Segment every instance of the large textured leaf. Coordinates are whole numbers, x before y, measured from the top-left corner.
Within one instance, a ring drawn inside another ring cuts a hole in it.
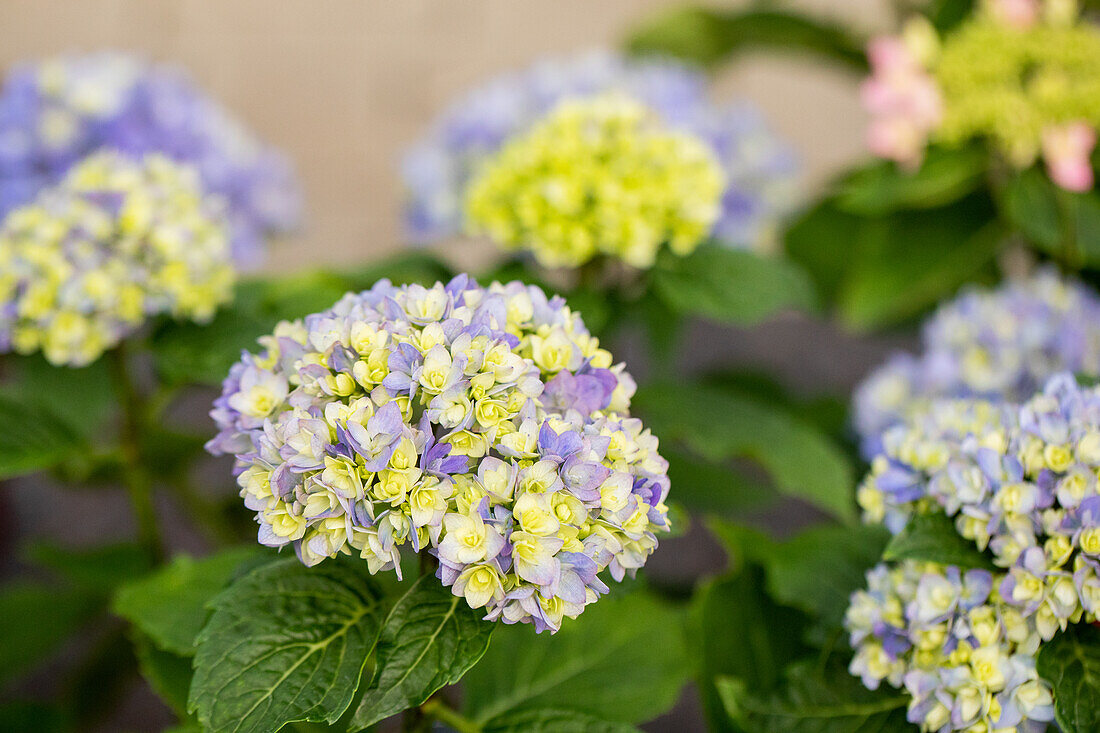
[[[1071,627],[1041,647],[1037,658],[1037,668],[1040,676],[1051,684],[1054,692],[1056,721],[1064,733],[1082,733],[1100,730],[1100,629],[1086,624],[1079,624]]]
[[[759,563],[765,570],[768,591],[777,601],[817,616],[825,626],[837,627],[842,620],[852,592],[864,586],[866,571],[878,561],[889,536],[882,527],[865,525],[843,526],[824,526],[808,529],[785,541],[775,541],[756,531],[713,519],[709,526],[735,559]]]
[[[85,450],[85,441],[70,425],[52,409],[42,402],[24,395],[18,395],[10,390],[0,391],[0,480],[52,467]]]
[[[762,574],[757,567],[746,567],[733,576],[713,580],[704,585],[693,600],[690,624],[691,651],[696,664],[696,675],[704,710],[713,730],[723,732],[736,730],[729,722],[723,708],[716,683],[717,678],[733,674],[761,692],[770,690],[780,682],[784,667],[807,651],[801,640],[807,621],[798,611],[775,604],[764,592]]]
[[[783,688],[771,694],[762,693],[739,678],[727,677],[717,681],[719,694],[731,719],[746,733],[897,733],[911,730],[905,719],[905,706],[909,697],[885,686],[874,692],[867,690],[839,664],[828,665],[824,670],[815,664],[799,663],[791,668]]]
[[[190,656],[194,654],[194,641],[209,615],[207,605],[228,583],[243,565],[264,556],[258,548],[250,546],[225,550],[211,556],[197,560],[189,556],[179,555],[168,564],[153,573],[122,586],[114,596],[113,611],[131,622],[161,648],[179,655]]]
[[[348,564],[333,561],[309,569],[293,558],[259,567],[233,583],[212,601],[213,614],[198,636],[189,706],[205,729],[238,733],[275,731],[292,721],[335,722],[352,702],[365,664],[377,639],[381,622],[380,599],[365,577]]]
[[[536,635],[528,625],[500,628],[486,656],[465,678],[467,713],[480,723],[513,719],[531,709],[565,710],[586,713],[605,720],[633,723],[646,721],[667,710],[676,701],[687,676],[687,661],[684,646],[681,613],[639,591],[617,598],[605,598],[590,606],[575,620],[566,620],[558,633]]]
[[[43,662],[69,637],[81,628],[95,612],[97,603],[89,594],[78,591],[64,591],[50,586],[27,582],[17,582],[0,586],[0,682],[14,678]]]
[[[906,171],[893,162],[878,162],[850,173],[839,186],[836,204],[843,210],[862,215],[880,215],[907,208],[932,208],[952,203],[976,190],[982,183],[987,163],[987,154],[980,146],[962,148],[931,148],[918,171]]]
[[[629,724],[610,721],[594,716],[570,710],[536,709],[515,713],[487,723],[482,729],[482,733],[637,733],[637,729]]]
[[[887,561],[910,560],[925,561],[968,568],[996,569],[989,557],[978,549],[973,542],[959,535],[952,520],[942,513],[935,512],[924,514],[917,514],[910,518],[902,532],[892,538],[884,550],[883,557]]]
[[[841,28],[833,24],[790,12],[758,9],[740,11],[688,7],[675,9],[662,14],[635,31],[627,41],[631,52],[675,57],[706,66],[714,66],[739,53],[757,49],[778,49],[809,53],[840,63],[856,71],[863,72],[867,64],[860,41],[851,37]]]
[[[816,300],[812,283],[800,267],[781,257],[766,257],[747,251],[709,243],[683,258],[664,251],[651,273],[656,290],[667,304],[680,313],[705,317],[721,322],[745,325],[755,324],[782,310],[813,308]]]
[[[843,451],[828,437],[782,410],[715,387],[686,384],[658,383],[639,389],[633,404],[661,440],[681,440],[695,451],[714,462],[738,457],[753,460],[767,471],[779,492],[805,500],[844,520],[855,520],[853,495],[854,471]]]
[[[454,595],[433,576],[427,575],[419,579],[391,610],[382,629],[377,650],[374,678],[364,694],[351,726],[351,730],[359,730],[413,706],[418,706],[443,686],[457,682],[484,655],[496,624],[482,620],[485,612],[472,610],[463,598]]]

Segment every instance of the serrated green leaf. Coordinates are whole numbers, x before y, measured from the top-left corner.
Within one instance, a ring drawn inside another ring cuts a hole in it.
[[[843,450],[825,435],[780,409],[715,387],[689,384],[657,383],[637,390],[633,403],[655,434],[665,441],[679,440],[712,462],[741,457],[756,462],[770,475],[778,491],[802,499],[844,520],[855,521],[854,470]]]
[[[780,682],[784,667],[807,651],[801,639],[807,621],[798,611],[775,604],[763,591],[763,579],[760,569],[750,566],[733,575],[712,580],[703,585],[692,601],[689,630],[693,646],[691,650],[697,666],[696,675],[704,710],[713,730],[723,733],[736,730],[729,722],[724,712],[715,682],[721,676],[736,675],[757,690],[770,690]]]
[[[1056,722],[1064,733],[1085,733],[1100,730],[1100,629],[1084,623],[1072,626],[1040,647],[1037,659],[1037,670],[1040,676],[1051,684],[1054,694]]]
[[[191,658],[178,655],[161,650],[147,637],[139,633],[135,633],[132,640],[134,649],[142,676],[162,700],[181,718],[186,718],[188,694],[193,675]]]
[[[605,720],[593,715],[567,710],[536,709],[520,712],[487,722],[482,729],[482,733],[638,733],[638,729],[626,723]]]
[[[47,585],[28,582],[13,582],[0,586],[0,683],[12,679],[42,663],[68,638],[78,631],[95,614],[97,601],[87,593],[79,590],[63,590]]]
[[[680,612],[640,591],[615,598],[605,598],[589,606],[576,620],[566,620],[558,633],[536,635],[529,626],[501,627],[485,657],[464,679],[467,714],[479,723],[506,718],[530,709],[570,710],[590,714],[606,720],[636,723],[648,720],[667,710],[677,699],[688,674],[688,663],[684,646],[682,617]]]
[[[867,689],[840,664],[832,664],[823,669],[808,663],[798,663],[789,670],[788,678],[782,688],[771,694],[763,693],[741,679],[734,677],[718,678],[716,685],[728,716],[746,733],[772,733],[779,730],[788,733],[892,733],[911,730],[905,719],[905,708],[909,697],[894,690],[883,689],[873,692]]]
[[[708,526],[735,559],[743,558],[761,565],[766,573],[768,591],[777,601],[816,616],[824,626],[839,627],[849,603],[850,594],[865,585],[865,572],[880,559],[890,535],[881,527],[866,525],[813,527],[783,541],[774,541],[756,531],[713,519]]]
[[[950,204],[973,192],[982,184],[987,164],[987,154],[981,146],[960,148],[933,147],[928,152],[920,168],[915,171],[906,171],[893,162],[878,162],[848,174],[838,187],[836,202],[841,210],[861,215],[875,216],[909,208],[933,208]]]
[[[229,582],[243,565],[265,556],[257,547],[248,546],[225,550],[205,558],[195,559],[186,555],[180,555],[155,572],[126,584],[117,591],[112,606],[113,612],[131,622],[162,649],[184,656],[195,654],[194,641],[209,615],[207,605]]]
[[[308,569],[294,557],[261,566],[234,582],[212,600],[213,613],[198,637],[188,709],[196,713],[205,730],[241,733],[276,731],[291,721],[336,722],[352,702],[364,667],[376,641],[381,624],[381,599],[364,575],[342,562],[330,562]]]
[[[471,609],[463,598],[454,595],[433,576],[428,575],[420,578],[394,606],[383,625],[376,654],[375,673],[352,720],[349,730],[360,730],[408,708],[420,705],[440,688],[457,682],[485,653],[496,624],[482,620],[484,612]]]
[[[889,541],[883,553],[883,559],[888,561],[915,560],[951,565],[963,568],[976,568],[996,570],[991,558],[977,548],[973,542],[959,535],[952,520],[942,513],[934,512],[913,515],[903,530]]]
[[[683,258],[664,250],[650,274],[654,287],[662,300],[679,313],[704,317],[720,322],[751,326],[783,310],[797,309],[809,310],[815,306],[816,298],[811,281],[797,265],[781,257],[767,257],[745,250],[735,249],[717,244],[706,244]]]
[[[678,8],[662,13],[633,32],[626,45],[632,53],[670,56],[709,67],[713,67],[739,53],[759,49],[786,50],[813,54],[863,73],[868,68],[861,42],[836,25],[791,12],[755,9],[740,11],[688,7]]]

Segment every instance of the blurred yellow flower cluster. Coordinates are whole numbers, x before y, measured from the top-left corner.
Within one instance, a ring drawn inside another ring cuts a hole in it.
[[[40,350],[51,363],[77,366],[89,363],[138,327],[147,316],[163,313],[200,321],[210,319],[218,305],[230,299],[235,276],[221,201],[205,197],[193,170],[155,154],[136,161],[111,153],[98,153],[79,163],[58,186],[44,191],[34,203],[11,211],[0,229],[0,342],[22,354]]]
[[[552,267],[578,266],[603,253],[643,269],[652,265],[661,246],[666,243],[679,255],[690,253],[709,233],[720,213],[720,200],[725,184],[723,172],[711,149],[697,137],[665,128],[645,106],[619,95],[605,95],[584,100],[564,102],[528,132],[512,140],[482,166],[468,188],[466,203],[467,222],[472,234],[487,235],[509,249],[530,249],[540,264]]]

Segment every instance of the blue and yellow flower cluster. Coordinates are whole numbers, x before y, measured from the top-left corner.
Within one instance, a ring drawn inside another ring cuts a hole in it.
[[[691,188],[697,211],[690,213],[694,240],[710,236],[728,246],[769,250],[775,244],[778,221],[795,205],[797,162],[790,147],[775,136],[755,109],[745,104],[715,106],[708,98],[705,74],[672,61],[634,60],[599,51],[568,59],[547,60],[523,71],[498,78],[455,103],[406,157],[402,171],[408,193],[406,220],[410,235],[415,241],[429,241],[458,234],[471,228],[490,235],[505,247],[530,246],[544,263],[571,265],[597,251],[632,256],[634,264],[646,266],[653,260],[635,240],[663,236],[666,189],[646,177],[647,186],[632,188],[628,175],[641,165],[670,166],[670,156],[681,150],[697,162],[704,147],[711,166],[693,162],[681,188]],[[486,165],[495,170],[498,183],[522,173],[523,189],[513,200],[527,224],[503,226],[502,200],[495,215],[478,202],[487,192],[473,193],[470,188],[479,176],[485,186]],[[560,230],[571,212],[601,216],[579,233],[584,241],[575,245]],[[565,149],[545,146],[549,131],[562,132]],[[608,124],[625,113],[630,118],[644,117],[646,134],[640,134],[638,122]],[[546,165],[542,175],[530,176],[533,155]],[[523,234],[539,238],[534,244],[517,241]],[[581,126],[576,118],[581,109],[590,119]],[[682,249],[688,249],[684,233],[676,237]],[[662,131],[657,151],[654,130]],[[582,193],[591,198],[583,203],[575,199]]]
[[[300,217],[301,202],[297,180],[287,158],[260,142],[221,106],[205,95],[183,72],[122,53],[102,52],[92,54],[64,56],[16,66],[6,76],[0,98],[0,216],[34,199],[41,189],[57,182],[85,157],[104,148],[134,157],[156,152],[195,168],[206,191],[225,199],[233,254],[238,266],[254,264],[263,256],[266,238],[295,228]]]
[[[436,556],[440,581],[489,618],[554,630],[609,589],[597,575],[606,568],[617,581],[642,566],[657,544],[656,533],[667,530],[667,463],[657,452],[657,439],[627,412],[635,384],[561,299],[517,282],[481,287],[462,275],[445,285],[395,287],[385,280],[361,294],[348,294],[330,310],[277,326],[258,355],[246,354],[232,370],[212,413],[221,431],[208,447],[214,454],[235,454],[242,498],[257,515],[260,542],[273,547],[293,546],[303,564],[312,565],[339,554],[358,554],[373,572],[400,568],[400,547]]]
[[[158,314],[201,321],[211,318],[217,306],[230,299],[235,278],[226,220],[219,200],[204,196],[194,171],[157,154],[135,159],[106,152],[92,155],[71,169],[59,185],[44,190],[34,203],[11,211],[0,227],[0,351],[41,352],[51,363],[78,366],[89,363],[138,328],[147,317]]]
[[[905,686],[913,696],[909,719],[927,730],[945,730],[1031,729],[1033,722],[1050,720],[1049,690],[1035,681],[1032,659],[1039,645],[1070,624],[1097,621],[1100,607],[1100,388],[1082,388],[1069,373],[1051,377],[1044,390],[1023,404],[994,404],[973,399],[935,403],[908,423],[891,428],[883,435],[883,453],[874,458],[871,472],[857,493],[866,521],[881,522],[897,532],[914,513],[940,512],[950,517],[961,536],[990,551],[1001,573],[976,571],[963,575],[953,568],[881,569],[872,573],[870,594],[855,594],[848,622],[858,651],[852,670],[871,683],[883,679]]]
[[[1061,371],[1100,376],[1100,300],[1091,290],[1076,281],[1064,279],[1052,270],[1042,270],[1026,279],[1010,281],[993,290],[971,289],[939,309],[923,328],[923,352],[917,356],[903,353],[896,355],[864,381],[853,396],[854,422],[868,459],[881,448],[880,437],[885,429],[900,423],[938,398],[980,397],[994,401],[1022,402],[1034,394],[1050,376]]]

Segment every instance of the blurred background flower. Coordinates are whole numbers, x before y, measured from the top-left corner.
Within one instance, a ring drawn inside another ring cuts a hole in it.
[[[703,230],[731,247],[773,249],[778,219],[792,210],[796,200],[797,158],[792,148],[771,131],[756,108],[746,101],[721,105],[711,103],[706,77],[698,71],[673,61],[628,59],[606,51],[595,51],[573,58],[544,60],[525,70],[499,77],[457,101],[435,122],[430,132],[405,155],[402,171],[408,194],[406,221],[410,237],[421,242],[455,235],[469,228],[464,203],[471,180],[494,154],[538,125],[563,101],[580,101],[612,93],[638,104],[659,122],[707,147],[723,171],[719,213]],[[632,264],[642,265],[652,257],[643,257]],[[651,225],[659,232],[659,222]]]
[[[33,198],[40,189],[55,182],[86,156],[101,149],[139,157],[147,153],[159,153],[195,167],[206,190],[225,198],[234,258],[242,266],[256,266],[264,257],[268,237],[287,233],[298,226],[301,214],[300,193],[291,164],[284,155],[261,142],[223,107],[208,96],[180,69],[152,63],[139,56],[107,51],[90,54],[59,56],[40,61],[19,63],[8,71],[0,88],[0,216]]]

